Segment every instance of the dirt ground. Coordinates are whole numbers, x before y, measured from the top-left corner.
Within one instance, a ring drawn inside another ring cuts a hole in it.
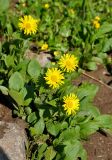
[[[106,74],[106,70],[101,66],[99,66],[98,71],[88,72],[87,71],[85,75],[82,75],[81,80],[82,82],[85,81],[85,80],[96,84],[99,85],[99,90],[94,101],[94,103],[100,110],[102,114],[112,114],[112,87],[110,87],[112,81],[112,76],[108,76],[110,75]],[[84,145],[87,151],[88,155],[88,160],[112,160],[112,137],[109,135],[107,135],[102,133],[96,132],[98,133],[93,134]],[[110,85],[108,85],[109,83]]]
[[[106,75],[106,70],[101,66],[100,65],[97,71],[89,72],[85,72],[81,77],[79,80],[79,84],[81,82],[88,81],[95,84],[99,85],[99,90],[95,98],[94,103],[100,110],[102,114],[112,114],[112,86],[111,88],[112,77],[107,74]],[[88,160],[112,160],[112,137],[109,135],[104,134],[97,132],[98,133],[94,134],[85,142],[84,147],[86,148],[88,155]],[[25,127],[23,123],[19,120],[14,118],[13,120],[12,115],[12,114],[10,109],[6,107],[8,103],[11,109],[11,106],[9,101],[7,104],[7,101],[1,94],[0,97],[0,103],[2,104],[0,108],[0,120],[9,121],[18,121],[16,122],[22,125],[22,127]],[[0,133],[4,132],[3,131],[3,128],[0,128]]]

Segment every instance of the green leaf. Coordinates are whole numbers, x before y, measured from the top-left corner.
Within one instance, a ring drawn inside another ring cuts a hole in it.
[[[15,101],[19,106],[23,105],[23,100],[24,102],[23,95],[21,93],[15,90],[11,89],[10,91],[9,89],[9,94]]]
[[[49,133],[54,136],[58,136],[57,135],[59,132],[61,128],[61,124],[59,123],[54,124],[52,121],[50,121],[46,123],[46,126]]]
[[[82,160],[87,160],[87,153],[85,149],[82,147],[84,146],[80,147],[79,154],[78,158],[79,156],[81,159]]]
[[[87,102],[91,102],[95,96],[97,92],[99,87],[94,84],[88,83],[83,83],[77,90],[77,94],[79,98],[81,101],[82,102],[86,104]]]
[[[66,121],[62,121],[64,122],[61,122],[61,130],[68,128],[68,123]]]
[[[72,84],[70,84],[70,79],[69,82],[66,83],[65,81],[65,83],[62,87],[61,86],[59,91],[58,91],[60,95],[61,98],[62,96],[62,99],[64,95],[65,96],[71,93],[77,92],[76,91],[76,86]]]
[[[7,23],[9,24],[6,24],[8,34],[11,35],[12,35],[13,31],[13,29],[11,23]]]
[[[46,143],[45,143],[41,145],[38,150],[38,154],[37,159],[40,160],[42,159],[45,149],[46,151],[47,145]]]
[[[40,118],[38,122],[35,123],[34,127],[30,127],[29,129],[31,136],[38,136],[42,134],[44,130],[45,126],[45,124],[43,118]]]
[[[98,64],[102,64],[103,62],[103,58],[100,57],[99,54],[98,55],[99,57],[93,56],[91,60],[97,63]],[[103,54],[104,54],[104,53],[103,52]]]
[[[0,91],[3,93],[1,94],[8,95],[8,88],[5,87],[0,85]]]
[[[102,51],[105,52],[110,51],[112,48],[112,38],[108,38],[107,40],[106,38]]]
[[[32,99],[33,98],[29,98],[25,100],[24,101],[24,106],[27,106],[31,103]]]
[[[88,62],[86,66],[88,67],[86,68],[92,71],[97,70],[97,66],[96,62]]]
[[[56,156],[56,152],[51,145],[50,147],[48,147],[45,153],[44,152],[45,160],[51,160]]]
[[[77,160],[79,152],[80,152],[80,148],[82,147],[81,143],[77,140],[73,143],[68,142],[65,148],[64,147],[64,152],[65,156],[64,160]]]
[[[84,111],[88,114],[86,115],[91,115],[93,117],[98,117],[100,114],[100,112],[98,108],[92,105],[94,104],[90,103],[83,103],[83,100],[80,104],[80,111]]]
[[[0,12],[6,11],[7,10],[9,6],[9,2],[11,1],[7,0],[0,0]]]
[[[112,129],[112,116],[110,115],[101,115],[97,117],[96,116],[95,121],[97,121],[100,126],[100,128],[103,128]]]
[[[34,128],[36,132],[36,135],[39,135],[43,133],[45,126],[45,124],[43,118],[40,118],[38,122],[34,125]]]
[[[46,103],[52,106],[56,107],[57,105],[56,104],[56,100],[58,99],[54,99],[50,101],[46,101]]]
[[[27,71],[28,63],[29,65],[29,60],[25,60],[21,61],[16,67],[16,71],[17,69],[22,76],[26,83],[27,82],[29,81],[29,77],[26,72]]]
[[[33,58],[33,61],[32,59],[28,65],[27,71],[28,73],[31,77],[31,78],[36,79],[39,77],[41,70],[40,64],[35,60]]]
[[[14,89],[14,90],[18,91],[24,87],[24,82],[22,77],[20,73],[18,72],[16,72],[12,74],[9,80],[9,87],[10,89]]]
[[[25,98],[27,94],[27,90],[24,86],[20,91],[20,92],[23,96],[23,98]]]
[[[28,117],[27,119],[28,123],[31,123],[35,121],[36,119],[37,121],[37,117],[36,112],[32,112]]]
[[[62,35],[64,37],[69,37],[71,34],[70,24],[69,23],[65,23],[61,26],[60,27],[60,35]]]
[[[81,129],[80,134],[81,132],[81,137],[84,138],[86,138],[97,131],[99,128],[100,127],[98,123],[94,121],[90,121],[86,123],[80,125]]]
[[[35,136],[38,135],[36,129],[34,127],[30,127],[29,130],[31,136]]]
[[[63,141],[72,141],[72,142],[79,138],[80,136],[80,127],[78,126],[70,128],[69,128],[65,130],[61,133],[59,138],[60,142]]]
[[[28,107],[25,107],[25,113],[28,115],[30,115],[32,111],[30,107],[26,106]]]
[[[9,67],[14,65],[14,57],[10,55],[6,55],[4,56],[5,60],[5,63],[7,67]]]

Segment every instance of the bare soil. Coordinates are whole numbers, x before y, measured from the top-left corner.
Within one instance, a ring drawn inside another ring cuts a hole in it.
[[[99,107],[101,113],[104,114],[112,114],[112,86],[111,88],[108,84],[112,85],[111,84],[112,80],[112,76],[108,75],[108,74],[105,69],[101,66],[100,65],[97,71],[90,72],[86,72],[86,74],[82,75],[81,80],[82,82],[87,81],[91,82],[98,85],[99,86],[99,90],[95,98],[94,103],[97,107]],[[88,160],[112,160],[112,138],[110,135],[98,132],[94,134],[93,134],[86,142],[84,145],[87,151],[88,155]]]

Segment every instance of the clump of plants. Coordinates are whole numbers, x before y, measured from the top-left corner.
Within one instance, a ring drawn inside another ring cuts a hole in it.
[[[111,17],[111,3],[109,0],[99,1],[94,1],[90,0],[90,1],[85,0],[75,1],[64,0],[59,2],[50,0],[48,1],[42,0],[37,1],[39,2],[35,1],[20,1],[20,2],[17,6],[17,8],[19,12],[19,16],[28,15],[29,13],[33,15],[35,14],[36,18],[40,20],[40,22],[38,25],[38,29],[37,34],[34,35],[37,47],[41,47],[45,42],[48,45],[49,49],[53,51],[58,51],[56,50],[66,53],[64,52],[75,50],[75,54],[76,52],[80,58],[80,67],[85,69],[92,70],[96,70],[97,68],[97,64],[103,64],[107,65],[109,63],[108,56],[106,52],[111,50],[112,46],[111,45],[112,25],[112,20],[108,17]]]
[[[28,122],[29,144],[27,151],[27,159],[48,159],[54,159],[73,160],[79,158],[87,160],[87,154],[84,148],[83,149],[82,141],[85,140],[92,134],[99,130],[106,131],[111,133],[112,127],[112,115],[101,115],[98,109],[93,104],[93,99],[96,94],[98,87],[93,84],[84,83],[79,86],[74,85],[72,82],[74,80],[80,75],[80,70],[78,67],[78,58],[73,55],[75,54],[67,53],[63,55],[60,55],[58,60],[54,64],[50,63],[45,68],[41,68],[40,64],[35,59],[29,60],[22,59],[18,64],[12,56],[6,55],[1,58],[2,69],[6,71],[4,75],[5,79],[1,81],[0,89],[3,94],[10,96],[12,103],[14,107],[14,114],[15,114]]]
[[[19,13],[16,17],[17,24],[13,21],[13,17],[9,16],[5,13],[6,5],[0,17],[2,21],[1,25],[4,32],[3,39],[0,45],[0,91],[9,97],[14,109],[13,114],[23,119],[28,123],[28,127],[27,131],[29,140],[26,150],[27,159],[50,160],[74,160],[79,158],[83,160],[87,160],[87,153],[83,146],[83,141],[87,139],[92,134],[100,130],[110,133],[112,132],[112,115],[102,115],[98,109],[92,102],[99,88],[95,85],[87,82],[76,85],[72,82],[81,76],[82,71],[82,67],[86,67],[89,69],[95,68],[92,59],[99,60],[96,51],[98,52],[97,46],[103,44],[101,37],[107,36],[111,35],[111,24],[106,24],[107,28],[103,29],[105,25],[100,28],[100,17],[95,15],[91,22],[88,16],[92,17],[92,13],[85,17],[85,16],[77,22],[76,26],[73,26],[74,22],[78,20],[78,13],[76,16],[74,9],[80,7],[84,12],[90,4],[85,1],[76,1],[69,2],[69,1],[55,2],[51,0],[47,3],[44,1],[35,1],[21,1],[17,4],[16,9]],[[49,53],[51,56],[51,60],[42,67],[39,60],[35,56],[41,54],[45,55]],[[3,19],[5,15],[9,19],[7,27]],[[23,6],[21,13],[19,8]],[[11,9],[9,11],[10,15],[12,15]],[[25,56],[28,52],[29,57]],[[87,25],[92,23],[92,26]],[[23,5],[27,6],[25,9]],[[103,61],[102,57],[99,59]],[[29,12],[33,13],[30,15]]]

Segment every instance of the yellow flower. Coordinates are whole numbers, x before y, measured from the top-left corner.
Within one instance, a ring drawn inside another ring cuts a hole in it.
[[[96,20],[93,21],[93,26],[97,29],[101,28],[100,27],[100,23]]]
[[[59,69],[55,68],[50,68],[52,69],[48,69],[46,73],[46,77],[44,77],[46,81],[47,84],[54,89],[57,88],[65,82],[63,81],[64,77],[63,73],[61,73],[61,71]]]
[[[93,21],[92,24],[93,22],[93,26],[97,29],[101,28],[100,27],[100,22],[99,24],[100,18],[99,16],[96,16]]]
[[[100,21],[100,17],[98,16],[96,16],[95,19],[96,21]]]
[[[49,8],[49,4],[47,3],[43,6],[47,9]]]
[[[99,29],[100,27],[100,23],[96,23],[95,26],[96,29]]]
[[[26,7],[26,3],[23,3],[22,6],[25,7]]]
[[[25,15],[24,17],[19,19],[20,23],[19,21],[18,25],[21,31],[22,30],[25,32],[23,33],[28,35],[29,34],[32,35],[30,34],[35,34],[37,30],[37,26],[39,22],[39,20],[33,18],[32,16],[28,15],[29,16]]]
[[[62,56],[61,57],[58,63],[59,63],[60,67],[64,70],[68,72],[74,71],[78,66],[78,61],[77,57],[73,56],[75,55],[67,54],[65,54]]]
[[[79,100],[77,96],[75,94],[71,93],[70,95],[64,96],[63,101],[64,99],[64,104],[63,105],[64,109],[67,113],[68,115],[75,114],[76,114],[76,111],[79,110]]]
[[[48,48],[48,44],[44,43],[46,44],[44,44],[41,46],[41,50],[47,50]]]
[[[61,53],[59,51],[54,51],[54,56],[57,56]]]
[[[69,13],[72,14],[76,13],[75,12],[72,8],[70,10],[69,8]]]

